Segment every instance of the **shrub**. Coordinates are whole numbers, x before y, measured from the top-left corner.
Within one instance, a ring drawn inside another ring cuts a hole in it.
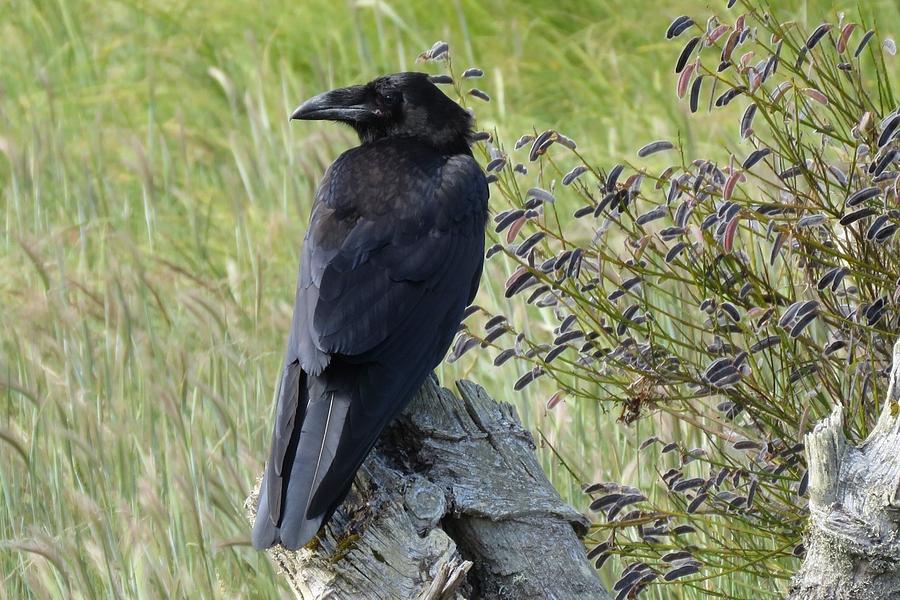
[[[659,435],[643,441],[640,453],[661,453],[658,489],[651,491],[609,481],[584,486],[597,517],[589,555],[599,569],[614,555],[620,572],[613,591],[623,597],[667,581],[710,590],[709,580],[738,573],[785,580],[805,553],[801,540],[807,512],[803,434],[837,405],[844,406],[849,436],[862,440],[875,422],[887,383],[900,288],[897,241],[900,193],[900,116],[891,80],[896,44],[863,24],[840,19],[805,30],[797,22],[781,22],[765,2],[730,0],[727,13],[703,21],[682,16],[670,25],[666,38],[684,41],[674,68],[675,95],[700,119],[705,111],[735,110],[735,138],[720,160],[686,157],[678,140],[647,141],[630,160],[604,168],[585,161],[573,140],[556,130],[530,132],[508,147],[497,132],[478,134],[492,186],[495,241],[486,256],[511,266],[504,293],[511,307],[530,306],[527,315],[550,314],[556,326],[550,332],[506,315],[513,311],[474,309],[454,346],[451,361],[477,346],[492,348],[494,365],[514,360],[521,368],[515,391],[544,379],[558,390],[546,403],[550,409],[562,400],[615,406],[626,426],[651,415],[668,415],[706,441],[695,449]],[[446,60],[451,81],[462,102],[488,95],[467,85],[478,70],[456,75],[445,44],[422,56]]]

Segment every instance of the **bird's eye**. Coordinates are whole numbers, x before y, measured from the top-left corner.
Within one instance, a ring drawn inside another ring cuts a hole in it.
[[[399,93],[393,92],[387,92],[382,95],[384,102],[389,105],[393,105],[397,103],[400,99]]]

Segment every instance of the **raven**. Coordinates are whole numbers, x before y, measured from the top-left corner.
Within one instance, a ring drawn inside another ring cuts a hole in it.
[[[271,453],[262,481],[252,541],[257,550],[280,544],[289,549],[299,548],[313,538],[347,495],[356,472],[386,426],[402,410],[444,356],[479,285],[483,262],[488,193],[486,177],[471,153],[473,119],[468,112],[441,92],[425,73],[406,72],[378,78],[367,84],[332,90],[309,99],[292,114],[291,119],[339,121],[353,127],[362,143],[339,156],[326,172],[318,188],[302,250],[293,319],[277,394]]]

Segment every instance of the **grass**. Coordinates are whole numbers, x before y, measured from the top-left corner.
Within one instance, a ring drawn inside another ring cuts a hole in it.
[[[456,62],[484,67],[492,104],[477,106],[481,128],[499,127],[508,140],[534,128],[556,127],[577,139],[582,153],[593,163],[609,165],[651,139],[682,137],[688,152],[723,156],[722,140],[735,126],[734,117],[689,118],[685,107],[675,103],[670,68],[676,48],[662,39],[665,27],[676,14],[707,13],[707,3],[695,0],[666,3],[561,0],[553,3],[461,0],[407,3],[361,0],[354,2],[108,2],[11,0],[0,7],[0,275],[0,395],[0,598],[87,597],[274,597],[284,592],[268,560],[247,546],[248,527],[241,508],[267,453],[272,392],[290,315],[299,251],[313,188],[324,167],[354,140],[339,126],[289,124],[286,116],[306,95],[380,74],[414,67],[413,58],[438,38],[451,41]],[[513,396],[514,368],[493,369],[476,353],[441,369],[441,380],[470,376],[497,397],[512,400],[540,440],[543,465],[565,497],[583,509],[582,481],[615,480],[648,487],[656,478],[655,466],[642,462],[635,446],[651,432],[679,440],[679,425],[665,416],[626,428],[601,404],[567,403],[548,413],[543,406],[552,390],[536,384]],[[659,587],[645,597],[703,598],[711,590],[739,597],[778,596],[784,579],[737,577],[706,589]],[[781,16],[816,21],[856,5],[813,0],[780,2]],[[898,30],[900,12],[891,0],[864,3],[883,31]],[[497,307],[503,288],[488,274],[477,303]],[[601,574],[608,583],[617,579],[609,562]],[[529,327],[550,329],[555,323],[535,321]]]

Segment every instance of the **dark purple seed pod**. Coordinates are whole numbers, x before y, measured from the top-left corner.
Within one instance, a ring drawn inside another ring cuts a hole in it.
[[[840,267],[836,267],[829,270],[818,280],[817,285],[817,290],[821,292],[825,289],[830,286],[835,276],[840,269]]]
[[[535,136],[526,134],[520,137],[515,144],[514,149],[517,150],[521,149],[522,147],[535,139]]]
[[[481,344],[482,347],[485,348],[490,344],[503,335],[510,331],[504,327],[500,327],[491,331],[486,335]]]
[[[783,180],[794,178],[803,173],[803,167],[799,165],[794,165],[778,173],[778,177]]]
[[[550,363],[570,347],[566,345],[560,345],[556,346],[549,351],[544,358],[544,363]]]
[[[882,174],[889,165],[897,158],[898,152],[897,150],[892,150],[887,152],[871,165],[869,170],[872,175],[876,177]]]
[[[746,109],[742,117],[740,125],[740,137],[746,139],[751,132],[752,122],[757,110],[757,105],[753,102]]]
[[[498,354],[495,358],[493,362],[494,366],[500,366],[514,356],[516,353],[514,349],[505,349]]]
[[[874,241],[879,244],[883,244],[889,241],[897,231],[898,227],[896,224],[890,224],[884,227],[883,227],[875,234]]]
[[[433,83],[437,85],[449,85],[453,83],[453,79],[450,75],[442,74],[437,75],[433,75],[428,78]]]
[[[742,166],[743,169],[747,170],[751,168],[772,152],[770,148],[762,148],[752,152],[743,163]]]
[[[702,39],[698,36],[688,41],[682,50],[678,58],[675,69],[675,73],[681,73],[685,67],[691,55],[699,42]]]
[[[639,450],[643,450],[655,443],[659,441],[656,436],[652,436],[642,441],[639,447]]]
[[[490,102],[491,98],[486,92],[477,88],[471,88],[468,93],[469,95],[479,99],[486,102]]]
[[[673,569],[664,574],[664,581],[670,582],[682,577],[694,574],[699,572],[699,567],[693,564],[688,564]]]
[[[667,227],[659,232],[659,238],[660,236],[665,243],[676,238],[684,234],[684,227]],[[676,222],[678,219],[678,211],[676,211],[675,216]],[[680,211],[683,204],[678,207],[679,211]]]
[[[735,98],[748,90],[745,86],[739,86],[730,89],[725,92],[716,99],[715,104],[718,107],[722,107],[726,106]]]
[[[609,506],[611,506],[626,494],[615,492],[600,497],[591,502],[589,508],[591,511],[598,512]]]
[[[790,338],[797,338],[806,328],[817,316],[817,312],[810,312],[810,313],[801,318],[791,329],[790,334]]]
[[[737,450],[745,450],[749,449],[758,450],[762,448],[762,446],[760,443],[750,440],[741,440],[733,443],[733,448]]]
[[[807,215],[801,218],[796,222],[795,227],[799,229],[817,226],[825,222],[827,219],[826,215],[819,213],[815,214]]]
[[[704,492],[697,495],[690,503],[687,508],[687,514],[694,514],[708,497],[707,493]]]
[[[659,152],[673,149],[674,145],[670,141],[664,140],[659,140],[647,144],[638,150],[637,157],[643,158]]]
[[[678,242],[666,253],[665,257],[665,261],[667,264],[670,263],[676,259],[686,247],[685,242]]]
[[[616,190],[616,184],[619,177],[624,169],[624,165],[618,164],[612,168],[607,177],[606,182],[606,192],[612,192]]]
[[[843,226],[848,226],[860,220],[877,214],[877,210],[871,207],[866,207],[847,214],[842,217],[839,222]]]
[[[503,231],[525,214],[525,209],[514,209],[505,214],[495,227],[495,231],[499,233]]]
[[[805,496],[808,487],[809,479],[809,474],[808,470],[804,470],[799,483],[797,494],[801,497]]]
[[[778,322],[778,326],[784,328],[796,317],[798,312],[800,308],[805,303],[802,301],[798,301],[791,304],[783,314]]]
[[[894,116],[889,118],[884,127],[878,141],[878,147],[880,148],[886,145],[890,140],[900,125],[900,114],[895,114]]]
[[[474,78],[478,78],[483,77],[484,73],[480,68],[471,67],[467,69],[462,73],[462,78],[467,79]]]
[[[780,336],[773,335],[762,339],[752,345],[749,349],[750,353],[755,353],[767,349],[780,343]]]
[[[552,142],[552,138],[555,133],[553,130],[546,130],[536,137],[533,141],[529,155],[529,160],[532,162],[536,161],[546,150]]]
[[[701,91],[703,76],[701,75],[694,80],[691,87],[689,99],[689,105],[691,113],[697,113],[699,102],[699,96]]]
[[[485,258],[488,259],[502,250],[503,246],[498,243],[493,245],[486,251]]]
[[[587,167],[583,165],[577,165],[564,176],[562,180],[562,185],[567,186],[574,182],[575,180],[583,174],[588,171]]]
[[[819,42],[831,29],[833,25],[825,23],[817,27],[808,38],[805,45],[806,49],[813,49]]]
[[[668,210],[664,205],[657,207],[638,216],[635,222],[637,225],[641,226],[664,217],[668,215]]]
[[[489,319],[484,325],[484,330],[489,330],[498,325],[507,321],[506,317],[502,315],[496,315]]]
[[[688,16],[679,16],[671,23],[666,32],[666,39],[674,39],[680,35],[690,27],[694,25],[694,21]]]
[[[528,252],[530,250],[545,237],[545,233],[539,230],[530,236],[520,244],[515,253],[517,256],[521,257],[525,256]]]
[[[585,216],[590,214],[594,212],[595,208],[593,205],[588,205],[578,209],[573,213],[573,217],[577,219]]]
[[[866,232],[865,236],[867,240],[873,240],[880,229],[887,223],[888,219],[887,215],[881,215],[874,220],[870,225]]]
[[[854,58],[859,58],[859,57],[873,36],[875,32],[874,30],[870,30],[865,33],[857,47],[854,53]]]
[[[846,347],[846,342],[842,340],[835,340],[824,347],[823,352],[823,356],[827,357],[841,349]]]
[[[492,160],[486,165],[485,170],[488,172],[492,172],[502,170],[505,166],[507,162],[506,157],[499,157]]]
[[[590,550],[587,554],[587,559],[592,560],[602,553],[606,552],[612,547],[612,543],[607,541],[599,544]]]
[[[732,321],[736,322],[740,322],[740,316],[739,312],[735,306],[731,303],[726,301],[720,305],[721,309],[725,312]]]

